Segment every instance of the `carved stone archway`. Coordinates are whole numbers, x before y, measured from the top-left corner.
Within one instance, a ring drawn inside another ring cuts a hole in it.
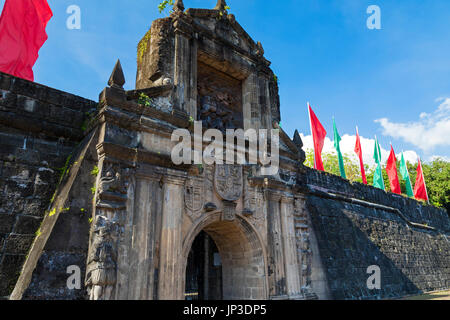
[[[241,217],[236,217],[235,221],[223,221],[221,212],[211,214],[191,228],[183,243],[181,274],[183,281],[181,288],[185,288],[186,270],[186,266],[189,253],[195,238],[201,231],[205,231],[214,241],[217,246],[222,262],[223,294],[224,300],[264,300],[268,298],[267,281],[267,271],[266,253],[260,238],[257,233],[249,223]],[[184,296],[184,291],[180,296]]]

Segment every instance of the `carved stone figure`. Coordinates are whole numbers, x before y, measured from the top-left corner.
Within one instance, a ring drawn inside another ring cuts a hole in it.
[[[115,168],[112,166],[106,170],[105,176],[100,179],[99,190],[100,195],[105,192],[109,192],[123,194],[127,194],[128,184],[127,178],[129,174],[128,169],[122,170]]]
[[[93,229],[87,264],[86,277],[85,285],[87,287],[90,300],[109,300],[112,298],[113,290],[116,280],[117,244],[117,224],[103,216],[97,216],[93,224]]]
[[[297,246],[299,254],[298,258],[302,269],[301,276],[301,282],[302,288],[306,293],[310,289],[311,283],[311,273],[312,255],[312,251],[310,245],[309,225],[310,223],[307,211],[305,207],[305,200],[302,196],[295,199],[294,206],[294,215],[296,231]]]
[[[209,96],[204,96],[201,100],[200,119],[203,123],[203,126],[207,128],[217,129],[224,132],[228,129],[234,129],[233,120],[233,112],[227,108],[222,104],[220,104],[213,98]]]

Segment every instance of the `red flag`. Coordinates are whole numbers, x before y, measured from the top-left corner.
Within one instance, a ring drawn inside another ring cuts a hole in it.
[[[316,116],[308,102],[308,104],[310,119],[311,130],[313,138],[315,155],[314,160],[314,168],[318,170],[325,171],[322,160],[321,155],[323,149],[324,143],[325,138],[327,133]]]
[[[367,181],[363,160],[362,150],[360,138],[359,133],[357,128],[357,135],[356,139],[355,152],[358,156],[360,161],[360,166],[362,179],[364,184],[368,185]]]
[[[6,0],[2,14],[0,18],[0,71],[28,80],[33,81],[34,77],[32,68],[38,57],[38,52],[48,37],[45,30],[47,24],[53,14],[46,0]]]
[[[391,146],[391,150],[387,163],[386,170],[389,178],[391,191],[397,194],[401,194],[401,189],[399,181],[397,169],[396,164],[396,157],[392,145]]]
[[[420,159],[419,158],[418,164],[416,182],[414,190],[414,195],[417,200],[422,200],[427,201],[429,200],[428,196],[422,167]]]

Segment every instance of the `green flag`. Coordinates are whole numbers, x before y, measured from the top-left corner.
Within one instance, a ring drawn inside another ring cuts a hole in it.
[[[343,158],[340,148],[340,144],[341,138],[337,130],[337,129],[334,118],[333,118],[334,138],[334,144],[336,151],[338,155],[339,165],[340,173],[342,178],[346,179],[346,175],[345,170]]]
[[[414,194],[411,181],[410,178],[406,163],[402,152],[401,158],[400,169],[400,173],[401,175],[403,180],[405,180],[406,188],[407,195],[410,197],[414,197]]]
[[[381,158],[381,149],[377,139],[376,137],[375,142],[374,155],[374,159],[377,165],[377,167],[374,173],[373,182],[373,186],[380,189],[385,190],[385,186],[382,173]]]
[[[376,163],[381,164],[381,151],[380,146],[378,142],[377,137],[375,137],[375,144],[374,155],[374,159]]]

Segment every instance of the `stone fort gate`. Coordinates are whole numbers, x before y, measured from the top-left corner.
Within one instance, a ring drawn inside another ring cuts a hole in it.
[[[414,200],[387,195],[384,191],[349,183],[337,177],[307,169],[303,164],[305,157],[298,131],[291,140],[280,127],[280,106],[277,79],[265,57],[261,43],[253,41],[231,14],[227,14],[225,1],[219,0],[214,9],[184,9],[182,1],[177,0],[169,17],[156,20],[138,45],[136,90],[123,90],[125,79],[119,61],[115,66],[106,88],[100,94],[98,107],[89,115],[84,137],[68,159],[65,172],[46,213],[10,298],[83,299],[263,299],[370,298],[449,287],[448,256],[450,223],[445,213],[436,209],[424,209]],[[280,170],[275,176],[262,176],[258,165],[175,165],[171,159],[172,148],[178,143],[171,140],[173,131],[180,128],[194,131],[193,121],[201,121],[204,129],[278,129],[280,134]],[[387,279],[383,291],[368,292],[366,268],[373,264],[380,264]],[[84,283],[78,291],[66,287],[67,267],[71,265],[81,266]],[[412,255],[417,257],[417,274],[410,266]],[[423,276],[422,267],[427,268],[429,276]],[[411,243],[422,244],[411,250]]]
[[[184,13],[182,1],[178,1],[170,18],[156,20],[138,46],[138,66],[136,91],[125,93],[121,87],[124,81],[118,64],[109,85],[99,100],[104,101],[103,121],[98,146],[100,176],[95,215],[106,217],[123,228],[118,235],[117,262],[117,275],[109,298],[157,299],[184,299],[185,295],[194,297],[236,299],[263,299],[282,297],[301,297],[301,289],[307,282],[302,283],[302,258],[298,253],[294,224],[294,199],[301,208],[301,197],[294,189],[302,158],[301,150],[289,138],[285,139],[282,167],[283,179],[279,176],[265,178],[258,174],[258,167],[225,165],[176,167],[169,158],[175,143],[169,138],[175,128],[192,128],[192,119],[202,121],[204,129],[277,129],[280,117],[277,83],[260,43],[255,43],[236,21],[234,16],[226,13],[224,0],[219,2],[214,10],[190,9]],[[216,265],[223,270],[211,278],[213,257],[201,245],[193,249],[194,240],[202,232],[206,232],[205,245],[216,246]],[[144,107],[137,106],[133,98],[142,94],[149,97],[150,106]],[[123,197],[117,198],[119,189],[123,187]],[[118,186],[112,190],[111,183]],[[91,268],[98,267],[94,261]]]
[[[96,182],[85,282],[91,299],[181,299],[187,298],[221,299],[250,299],[303,298],[308,286],[309,266],[307,242],[301,237],[309,230],[302,209],[304,198],[297,183],[297,175],[303,166],[304,154],[298,133],[294,142],[278,127],[280,112],[277,79],[264,56],[262,44],[253,41],[231,14],[226,13],[225,1],[219,1],[214,9],[184,9],[182,1],[176,1],[171,17],[156,20],[138,46],[138,65],[136,90],[124,91],[125,80],[119,61],[114,69],[107,87],[100,95],[99,110],[90,124],[90,133],[80,154],[93,154],[99,173]],[[261,177],[258,165],[189,165],[175,166],[171,159],[171,150],[178,142],[171,141],[172,132],[179,127],[193,130],[193,120],[202,121],[204,129],[280,129],[281,158],[280,171],[276,176]]]

